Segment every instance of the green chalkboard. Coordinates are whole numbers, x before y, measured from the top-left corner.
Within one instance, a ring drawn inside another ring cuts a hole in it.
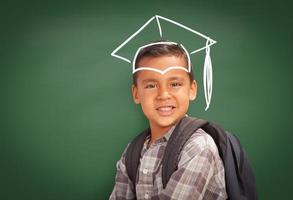
[[[108,199],[114,184],[116,163],[128,142],[140,131],[148,125],[139,106],[133,103],[131,95],[131,67],[126,63],[110,56],[111,52],[153,15],[158,14],[176,20],[207,34],[218,42],[212,49],[214,76],[213,96],[210,109],[204,112],[205,106],[202,79],[202,68],[204,60],[204,52],[198,54],[192,58],[199,89],[197,100],[190,105],[189,114],[214,121],[239,136],[249,156],[255,172],[260,199],[290,199],[292,185],[292,133],[291,129],[292,96],[292,33],[293,35],[291,4],[279,1],[275,3],[248,1],[141,1],[113,1],[35,1],[1,2],[0,11],[1,32],[0,43],[1,122],[0,137],[0,199],[11,200],[25,199],[34,200],[58,199],[63,200],[83,200]]]

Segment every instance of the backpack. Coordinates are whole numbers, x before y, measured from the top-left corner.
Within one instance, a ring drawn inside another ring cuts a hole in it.
[[[178,158],[184,145],[191,136],[197,129],[201,128],[213,138],[217,147],[225,169],[225,174],[226,190],[229,200],[240,200],[244,199],[253,200],[257,199],[257,195],[254,175],[245,152],[236,136],[224,130],[219,126],[213,123],[200,119],[188,117],[183,117],[176,126],[169,139],[166,147],[162,162],[162,178],[163,188],[165,188],[172,174],[177,168],[179,162]],[[148,128],[134,138],[126,150],[125,159],[126,170],[131,181],[135,183],[142,149],[146,138],[150,133],[150,129]]]

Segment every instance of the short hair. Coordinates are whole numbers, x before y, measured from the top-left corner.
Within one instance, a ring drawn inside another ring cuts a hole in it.
[[[156,41],[157,42],[166,42],[166,43],[162,43],[156,44],[143,48],[138,54],[136,58],[135,65],[136,68],[138,66],[140,61],[145,57],[158,57],[162,56],[171,55],[179,57],[183,57],[185,60],[187,64],[188,62],[188,55],[186,55],[186,51],[182,48],[180,44],[168,43],[169,41],[164,40]],[[188,73],[191,84],[194,79],[192,65],[191,67],[191,71]],[[133,84],[136,85],[137,85],[137,76],[138,72],[137,72],[133,74]]]

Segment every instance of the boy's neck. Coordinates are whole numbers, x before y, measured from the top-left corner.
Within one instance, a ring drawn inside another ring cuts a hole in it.
[[[159,127],[154,125],[150,125],[151,133],[151,139],[150,137],[149,145],[152,144],[152,143],[160,138],[161,138],[174,126],[163,127]]]
[[[186,114],[185,115],[172,125],[166,126],[167,127],[158,126],[155,124],[148,122],[150,123],[151,137],[149,143],[149,145],[152,144],[152,143],[160,138],[161,138],[175,125],[185,116],[189,116]]]

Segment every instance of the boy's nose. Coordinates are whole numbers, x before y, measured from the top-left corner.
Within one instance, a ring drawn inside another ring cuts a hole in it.
[[[162,87],[161,87],[158,92],[158,94],[157,98],[161,100],[162,99],[167,99],[171,97],[170,92],[169,94],[168,88]]]

